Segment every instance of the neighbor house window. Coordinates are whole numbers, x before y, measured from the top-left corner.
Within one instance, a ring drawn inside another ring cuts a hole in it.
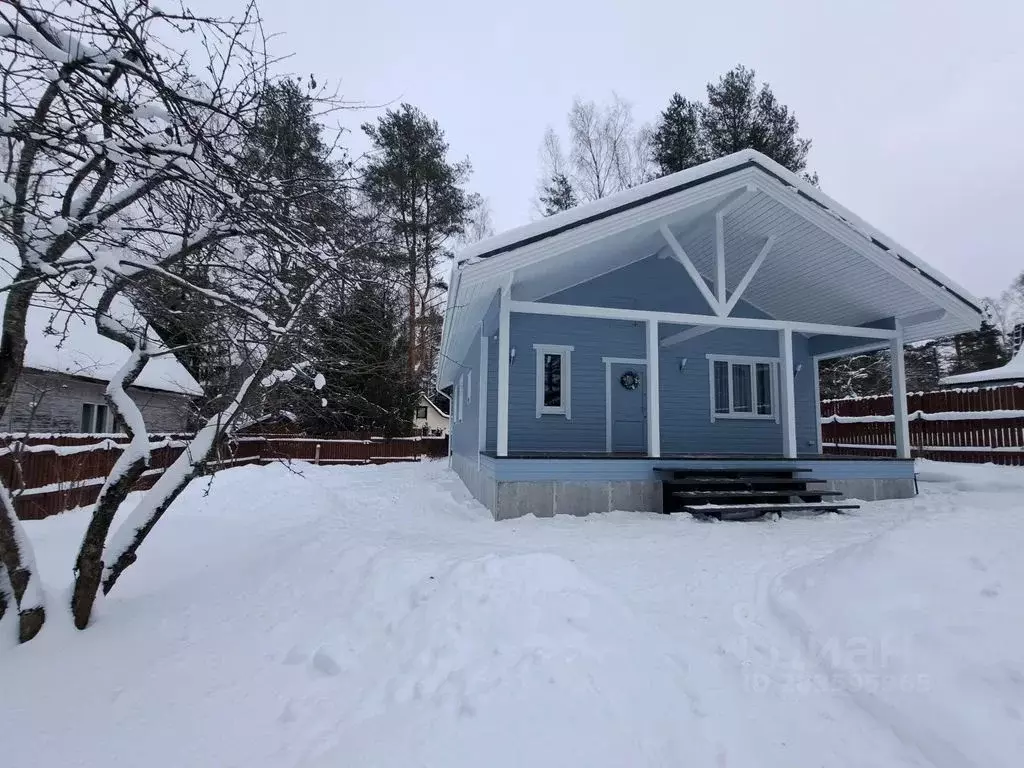
[[[421,420],[427,420],[427,406],[417,406],[415,409],[415,418]]]
[[[535,344],[536,358],[536,415],[539,419],[543,415],[564,415],[566,419],[571,418],[571,353],[574,348],[570,346]]]
[[[777,380],[778,359],[731,356],[708,355],[711,381],[711,419],[777,419]]]
[[[82,407],[81,431],[85,433],[104,433],[108,431],[108,406],[104,404],[100,404],[84,403]]]

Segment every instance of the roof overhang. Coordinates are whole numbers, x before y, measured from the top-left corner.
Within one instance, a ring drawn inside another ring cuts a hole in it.
[[[710,285],[724,275],[724,284],[765,315],[776,320],[839,326],[861,326],[892,320],[899,323],[908,342],[977,328],[982,318],[980,302],[956,284],[794,174],[759,153],[745,150],[471,245],[459,254],[454,264],[439,365],[439,386],[451,385],[459,362],[493,310],[496,294],[505,289],[513,301],[543,301],[564,290],[643,259],[686,254],[679,271],[681,282],[695,274]]]

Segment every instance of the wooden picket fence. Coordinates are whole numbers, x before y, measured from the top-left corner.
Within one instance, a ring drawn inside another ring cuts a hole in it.
[[[1015,384],[1006,386],[921,392],[908,395],[909,430],[913,456],[944,461],[1014,465],[1024,465],[1024,385]],[[892,396],[887,395],[823,401],[821,410],[823,451],[827,454],[871,456],[895,456],[895,436]]]
[[[17,513],[23,519],[41,519],[64,511],[94,503],[104,480],[120,455],[127,440],[125,435],[74,435],[55,434],[23,436],[0,435],[0,473],[14,494]],[[230,466],[292,460],[323,464],[368,465],[446,457],[448,452],[448,437],[333,439],[269,436],[244,436],[223,445],[208,466],[209,471]],[[152,461],[134,490],[148,489],[185,448],[191,435],[151,435]]]

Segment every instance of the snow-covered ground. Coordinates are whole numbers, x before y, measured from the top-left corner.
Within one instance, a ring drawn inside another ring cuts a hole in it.
[[[15,766],[279,767],[392,766],[852,766],[1017,767],[1024,750],[1024,469],[924,463],[921,496],[914,500],[868,504],[852,515],[726,524],[632,513],[494,523],[442,463],[377,467],[246,467],[229,470],[183,493],[86,632],[76,632],[63,612],[72,554],[87,518],[79,512],[29,524],[53,614],[42,635],[27,646],[14,646],[10,619],[0,625],[0,764]]]

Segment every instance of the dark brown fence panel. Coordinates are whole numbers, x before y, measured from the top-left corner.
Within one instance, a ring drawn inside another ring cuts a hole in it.
[[[10,489],[14,490],[16,508],[21,519],[39,519],[95,502],[103,482],[127,443],[127,438],[89,435],[46,435],[16,438],[9,436],[0,440],[0,473]],[[297,460],[327,465],[348,464],[365,465],[445,457],[448,453],[448,437],[343,439],[329,439],[246,436],[226,444],[209,466],[211,470],[247,464]],[[148,489],[181,453],[190,435],[156,435],[151,437],[151,460],[149,468],[133,490]]]
[[[937,460],[970,463],[991,463],[1024,466],[1024,384],[997,387],[948,390],[908,395],[909,430],[913,456]],[[821,410],[823,451],[827,454],[870,456],[895,456],[895,429],[891,419],[893,412],[891,395],[853,399],[823,401]]]

